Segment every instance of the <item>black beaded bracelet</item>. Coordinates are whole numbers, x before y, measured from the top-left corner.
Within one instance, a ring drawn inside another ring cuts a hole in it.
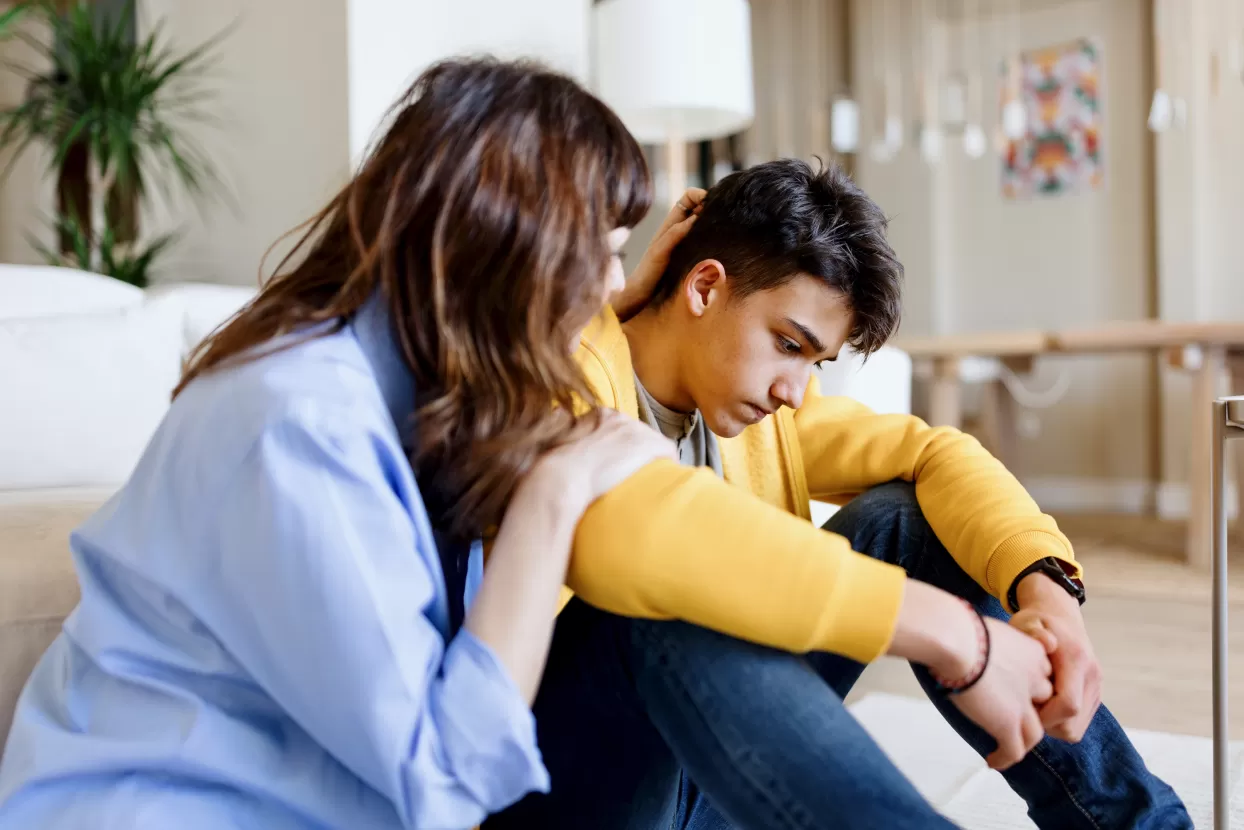
[[[980,625],[980,634],[978,641],[980,648],[980,655],[975,665],[963,678],[951,680],[941,677],[935,672],[930,671],[930,675],[936,686],[936,691],[944,695],[957,695],[969,690],[979,682],[988,667],[991,654],[991,639],[988,626],[984,616],[975,608],[965,601],[964,603],[976,616]]]

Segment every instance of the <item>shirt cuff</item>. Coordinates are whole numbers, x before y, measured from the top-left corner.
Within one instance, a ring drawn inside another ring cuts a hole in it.
[[[491,649],[463,627],[447,647],[442,666],[443,673],[440,724],[444,749],[458,780],[490,814],[514,803],[531,791],[549,792],[550,780],[538,749],[534,716],[509,674]]]
[[[853,551],[843,556],[819,631],[819,650],[839,654],[861,663],[869,663],[887,652],[893,639],[905,593],[907,574],[902,568]]]
[[[1072,577],[1083,579],[1082,569],[1066,545],[1055,535],[1042,531],[1026,531],[1012,536],[998,546],[990,559],[987,569],[988,590],[1006,606],[1008,591],[1018,575],[1034,563],[1046,557],[1053,557],[1069,564]],[[1014,613],[1015,609],[1007,608],[1007,612]]]

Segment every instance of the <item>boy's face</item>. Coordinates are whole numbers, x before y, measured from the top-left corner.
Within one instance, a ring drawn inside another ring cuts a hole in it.
[[[810,275],[800,274],[776,288],[758,291],[740,299],[730,297],[730,280],[718,262],[699,264],[683,284],[684,292],[676,301],[686,303],[689,348],[681,349],[683,382],[712,433],[730,438],[783,406],[799,407],[812,372],[819,362],[836,358],[852,329],[853,315],[843,295]]]

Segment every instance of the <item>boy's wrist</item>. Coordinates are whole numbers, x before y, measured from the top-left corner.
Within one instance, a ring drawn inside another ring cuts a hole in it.
[[[1019,609],[1038,607],[1056,607],[1071,611],[1078,611],[1079,605],[1077,598],[1071,595],[1060,585],[1043,572],[1033,572],[1023,577],[1016,584],[1015,596]]]
[[[936,675],[948,678],[960,678],[971,672],[979,658],[979,620],[975,612],[957,597],[921,582],[909,579],[897,630],[889,653],[925,666]]]
[[[961,604],[975,619],[976,636],[973,660],[968,668],[964,669],[960,664],[953,673],[943,673],[935,669],[931,669],[931,676],[939,691],[944,694],[956,694],[966,691],[976,685],[983,676],[988,666],[991,648],[991,640],[988,625],[985,617],[965,600],[960,600]]]

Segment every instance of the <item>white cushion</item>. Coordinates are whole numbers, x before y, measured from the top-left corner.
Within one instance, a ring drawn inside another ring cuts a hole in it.
[[[66,315],[29,320],[0,320],[0,410],[0,490],[54,487],[85,487],[117,485],[127,478],[168,407],[171,391],[179,379],[183,337],[181,316],[167,303],[153,303],[107,313]]]
[[[0,265],[0,319],[40,317],[62,314],[91,313],[116,310],[137,306],[143,302],[143,292],[136,287],[105,276],[61,267],[17,265]]]
[[[858,355],[852,357],[853,370],[848,376],[843,393],[861,402],[878,414],[911,414],[911,395],[912,361],[908,354],[894,347],[884,347],[865,359]]]
[[[823,365],[816,373],[823,395],[849,397],[862,403],[878,414],[911,414],[910,396],[912,372],[911,356],[896,348],[887,345],[865,360],[861,355],[845,348],[840,359]],[[823,526],[838,509],[835,505],[813,501],[810,505],[812,520],[818,526]]]
[[[256,289],[238,286],[220,285],[200,283],[161,284],[147,291],[148,300],[175,303],[181,307],[184,321],[185,349],[187,353],[215,329],[228,320],[256,295]]]
[[[848,396],[864,404],[878,414],[909,414],[912,371],[911,357],[897,348],[885,346],[866,360],[859,354],[845,348],[841,359],[824,365],[817,372],[822,394],[829,396]]]

